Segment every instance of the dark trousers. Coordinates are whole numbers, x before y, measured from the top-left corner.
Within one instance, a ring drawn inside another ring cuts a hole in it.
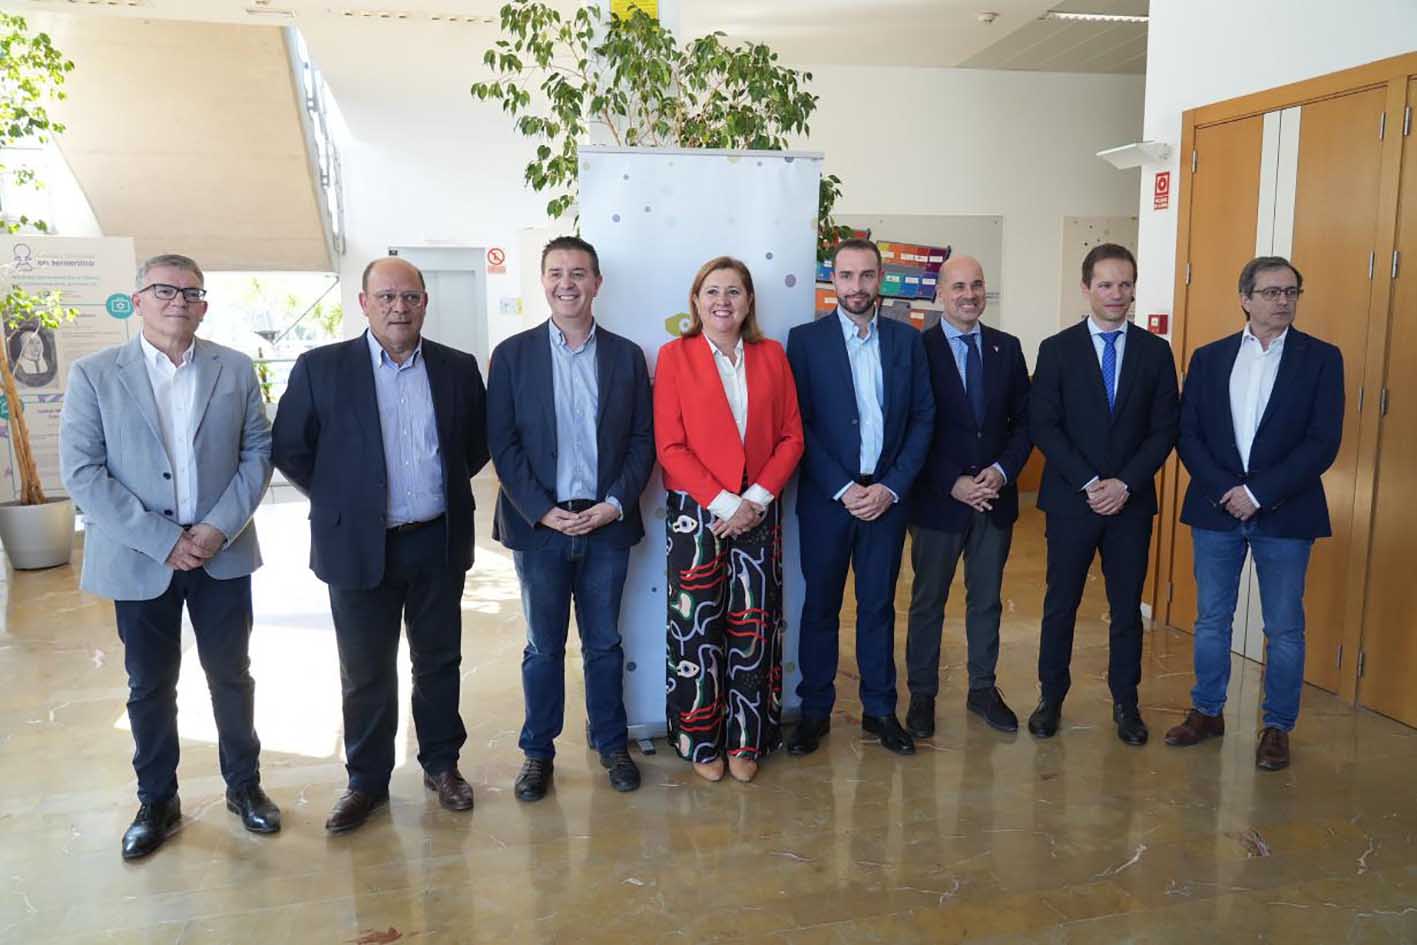
[[[1076,616],[1094,555],[1100,552],[1110,614],[1108,683],[1115,704],[1136,706],[1141,672],[1142,643],[1141,598],[1146,576],[1153,522],[1151,515],[1124,513],[1113,516],[1069,516],[1050,514],[1046,516],[1047,565],[1039,659],[1039,678],[1044,699],[1061,702],[1071,686],[1070,669]]]
[[[259,782],[259,742],[254,727],[254,683],[250,674],[248,651],[253,622],[250,576],[219,581],[200,569],[174,572],[169,588],[155,600],[115,601],[115,616],[129,682],[128,714],[135,744],[133,763],[138,782],[138,798],[143,804],[168,800],[177,793],[176,773],[180,754],[176,690],[180,671],[182,611],[185,602],[193,626],[198,655],[208,682],[217,731],[221,774],[231,790]]]
[[[798,662],[802,675],[798,688],[804,719],[824,719],[829,716],[835,701],[835,681],[839,658],[839,624],[848,567],[854,570],[857,611],[856,646],[862,704],[865,715],[881,716],[895,713],[897,699],[894,657],[895,589],[901,562],[907,520],[903,503],[895,503],[877,520],[865,523],[851,515],[839,502],[824,503],[814,500],[805,514],[799,497],[800,558],[806,584],[800,629]]]
[[[623,652],[618,623],[630,549],[616,548],[589,538],[556,535],[548,548],[513,552],[528,632],[521,665],[526,715],[518,744],[529,758],[554,758],[554,741],[563,729],[565,696],[565,653],[572,602],[581,639],[587,711],[592,743],[603,753],[627,747],[627,719],[623,699]]]
[[[999,527],[986,512],[972,511],[964,531],[948,532],[916,526],[910,527],[913,579],[906,652],[909,689],[912,695],[934,697],[938,694],[941,641],[945,609],[960,557],[965,561],[967,665],[969,689],[986,689],[995,686],[1000,637],[1002,573],[1011,547],[1012,523]]]
[[[461,599],[467,573],[447,564],[444,520],[408,533],[387,533],[384,576],[380,585],[367,589],[328,588],[340,659],[345,745],[350,788],[377,795],[385,794],[394,765],[398,710],[397,654],[401,620],[406,628],[412,664],[412,714],[419,745],[418,761],[430,775],[455,768],[466,734],[459,712],[461,645]]]

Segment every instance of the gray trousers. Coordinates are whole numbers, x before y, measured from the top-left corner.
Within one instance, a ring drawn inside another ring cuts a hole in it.
[[[999,650],[1002,574],[1011,546],[1012,526],[998,527],[985,512],[973,511],[964,532],[946,532],[915,526],[910,526],[912,566],[914,570],[906,652],[910,695],[935,697],[938,693],[942,630],[946,604],[961,554],[965,562],[967,665],[970,690],[994,687]]]

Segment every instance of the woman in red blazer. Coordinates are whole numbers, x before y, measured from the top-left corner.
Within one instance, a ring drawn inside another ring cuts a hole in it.
[[[689,299],[690,326],[680,338],[660,348],[654,383],[655,438],[667,496],[668,590],[668,658],[667,719],[672,745],[706,780],[719,781],[727,768],[737,780],[748,781],[755,775],[760,757],[781,744],[782,631],[781,496],[802,455],[804,441],[793,376],[781,344],[764,337],[756,322],[752,277],[744,262],[720,256],[704,264],[695,277]]]

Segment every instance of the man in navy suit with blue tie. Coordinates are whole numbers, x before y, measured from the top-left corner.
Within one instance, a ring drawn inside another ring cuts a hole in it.
[[[869,240],[849,239],[838,245],[833,258],[833,283],[839,302],[835,313],[790,331],[787,352],[796,383],[806,443],[797,498],[805,592],[799,638],[802,720],[788,744],[789,753],[800,756],[814,751],[829,729],[838,661],[839,617],[848,567],[854,570],[857,615],[856,642],[864,731],[898,754],[914,754],[914,743],[895,717],[894,598],[907,522],[903,503],[929,452],[935,408],[923,344],[914,327],[877,315],[883,267],[879,248]]]
[[[1192,528],[1198,600],[1194,645],[1195,682],[1190,713],[1165,735],[1168,745],[1187,746],[1224,733],[1223,711],[1231,664],[1230,641],[1242,570],[1247,551],[1254,559],[1259,582],[1267,650],[1264,684],[1263,724],[1255,757],[1258,768],[1277,771],[1290,764],[1289,737],[1299,712],[1305,660],[1303,593],[1313,540],[1332,534],[1321,475],[1333,464],[1340,446],[1344,409],[1343,363],[1340,349],[1292,327],[1302,289],[1302,275],[1282,257],[1258,257],[1244,266],[1239,279],[1239,300],[1247,321],[1242,331],[1195,350],[1186,376],[1178,451],[1191,477],[1180,520]]]
[[[1175,364],[1168,342],[1130,323],[1128,316],[1134,295],[1137,264],[1129,249],[1105,242],[1091,249],[1082,263],[1082,288],[1091,310],[1087,319],[1045,340],[1039,348],[1029,406],[1030,434],[1046,460],[1038,501],[1045,514],[1047,566],[1039,658],[1040,700],[1027,725],[1035,737],[1046,738],[1057,734],[1063,701],[1071,685],[1070,664],[1076,618],[1092,560],[1100,552],[1110,616],[1108,681],[1118,737],[1127,745],[1142,746],[1150,735],[1137,707],[1142,653],[1141,600],[1157,503],[1153,478],[1175,445],[1179,414]]]
[[[640,772],[627,752],[627,720],[623,700],[623,653],[618,620],[631,547],[644,537],[639,500],[654,465],[651,391],[643,353],[636,344],[597,325],[592,307],[602,279],[595,247],[578,237],[561,236],[548,243],[542,252],[542,284],[552,317],[546,323],[508,338],[494,351],[488,381],[488,441],[500,484],[493,535],[512,551],[521,587],[528,636],[521,665],[526,716],[518,743],[526,757],[513,789],[519,801],[543,799],[552,782],[556,738],[563,727],[565,695],[565,647],[573,602],[582,643],[589,741],[598,752],[613,788],[624,793],[640,787]]]
[[[1018,338],[981,323],[988,299],[983,269],[975,258],[952,257],[941,267],[936,293],[944,308],[939,325],[923,333],[936,407],[934,435],[929,456],[910,498],[911,552],[914,573],[906,650],[910,699],[905,728],[921,739],[934,735],[943,620],[950,587],[961,556],[965,564],[968,693],[965,706],[999,731],[1016,732],[1019,722],[994,683],[999,652],[1002,578],[1018,513],[1017,479],[1032,450],[1026,423],[1030,379]]]

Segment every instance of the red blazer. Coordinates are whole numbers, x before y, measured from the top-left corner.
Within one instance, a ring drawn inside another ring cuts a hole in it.
[[[741,495],[745,474],[748,484],[757,483],[779,500],[804,451],[804,438],[794,379],[782,345],[771,339],[744,344],[748,395],[748,412],[744,436],[741,440],[707,339],[700,335],[673,340],[660,348],[653,387],[655,440],[666,489],[686,492],[705,508],[722,490]]]

